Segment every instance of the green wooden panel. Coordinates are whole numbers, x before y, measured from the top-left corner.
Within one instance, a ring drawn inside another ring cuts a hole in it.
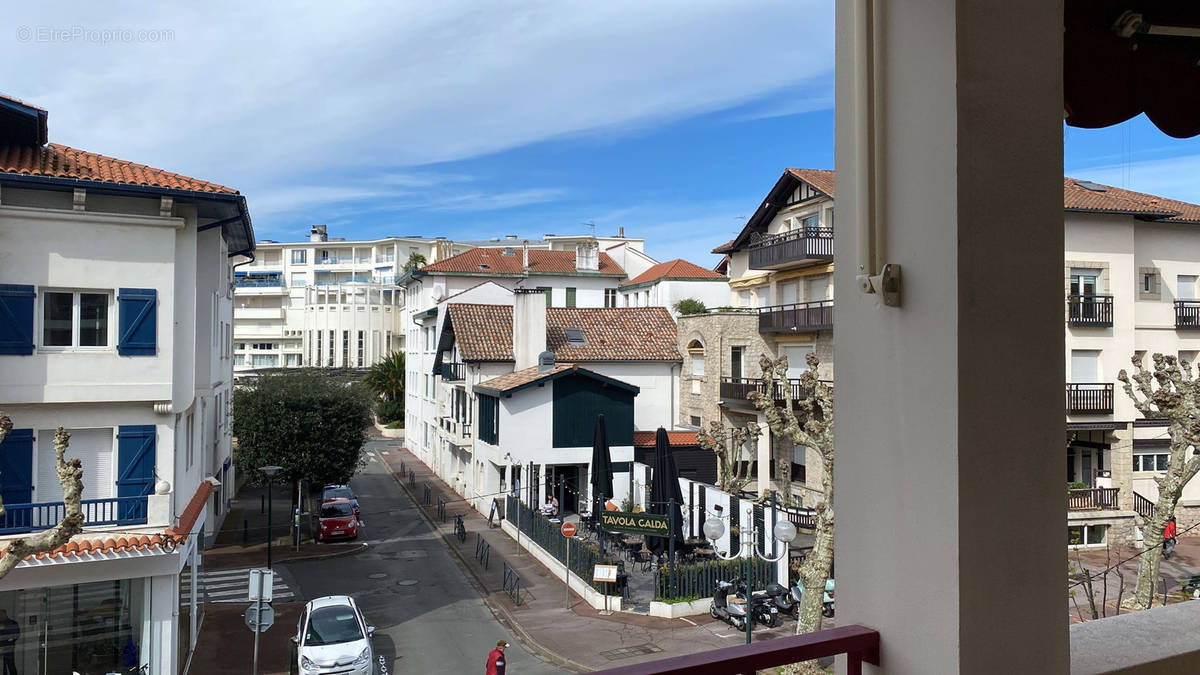
[[[553,384],[553,447],[590,447],[593,442],[597,414],[604,413],[606,423],[607,439],[610,446],[628,446],[633,444],[633,432],[634,394],[627,390],[607,384],[586,376],[572,375],[556,379]]]

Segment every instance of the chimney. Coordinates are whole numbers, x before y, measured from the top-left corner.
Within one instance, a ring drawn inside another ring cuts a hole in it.
[[[528,275],[529,267],[529,244],[528,240],[523,241],[522,258],[522,268],[524,273]]]
[[[513,325],[513,354],[516,370],[537,366],[539,362],[539,355],[546,350],[546,302],[544,293],[537,289],[518,288],[514,290]]]
[[[624,233],[624,229],[622,225],[621,227],[620,225],[618,235],[619,238],[623,238],[625,237]]]
[[[576,245],[576,269],[578,272],[591,271],[598,271],[599,267],[599,246],[596,240],[583,241]]]
[[[310,230],[310,235],[309,242],[324,242],[328,241],[327,230],[327,226],[322,224],[323,225],[313,225]]]

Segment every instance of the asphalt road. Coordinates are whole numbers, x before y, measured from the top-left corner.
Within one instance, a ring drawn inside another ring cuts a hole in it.
[[[365,551],[348,557],[282,564],[305,598],[342,594],[353,595],[370,623],[378,628],[373,641],[379,675],[398,673],[483,673],[487,656],[499,638],[511,643],[507,651],[509,675],[521,675],[564,672],[526,652],[496,619],[436,533],[422,519],[413,503],[379,460],[377,452],[386,448],[389,442],[371,438],[365,449],[370,462],[350,481],[361,505],[360,539],[371,546]],[[289,625],[287,636],[294,632]]]

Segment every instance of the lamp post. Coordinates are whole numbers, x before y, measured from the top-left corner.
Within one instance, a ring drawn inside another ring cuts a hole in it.
[[[273,478],[284,468],[274,465],[269,465],[260,468],[260,471],[266,476],[268,484],[267,513],[268,518],[267,531],[267,568],[272,569],[272,512],[273,508],[272,491],[272,486]]]
[[[747,587],[745,627],[746,644],[750,644],[752,640],[753,613],[752,608],[753,582],[750,565],[753,556],[771,563],[776,563],[788,556],[790,543],[796,538],[796,528],[789,520],[783,520],[775,523],[772,530],[775,539],[784,543],[783,552],[774,558],[758,551],[754,547],[755,528],[741,528],[738,535],[745,562]],[[717,548],[717,542],[725,533],[725,525],[720,517],[711,517],[706,520],[702,528],[706,538],[712,541],[714,550],[719,558],[726,560],[734,560],[740,555],[724,555]],[[747,509],[747,513],[753,522],[753,509]]]

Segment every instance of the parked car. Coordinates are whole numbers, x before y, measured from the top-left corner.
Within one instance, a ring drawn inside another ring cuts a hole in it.
[[[291,639],[297,650],[297,664],[301,675],[332,673],[355,675],[367,675],[373,672],[374,656],[370,640],[376,627],[368,625],[353,598],[346,596],[327,596],[308,601],[298,622],[297,633]]]
[[[335,538],[357,538],[358,531],[358,520],[348,499],[337,498],[323,502],[320,508],[316,537],[317,541],[325,541]]]
[[[347,485],[327,485],[323,487],[322,498],[322,503],[334,499],[340,498],[349,500],[356,516],[360,514],[359,503],[351,488]]]

